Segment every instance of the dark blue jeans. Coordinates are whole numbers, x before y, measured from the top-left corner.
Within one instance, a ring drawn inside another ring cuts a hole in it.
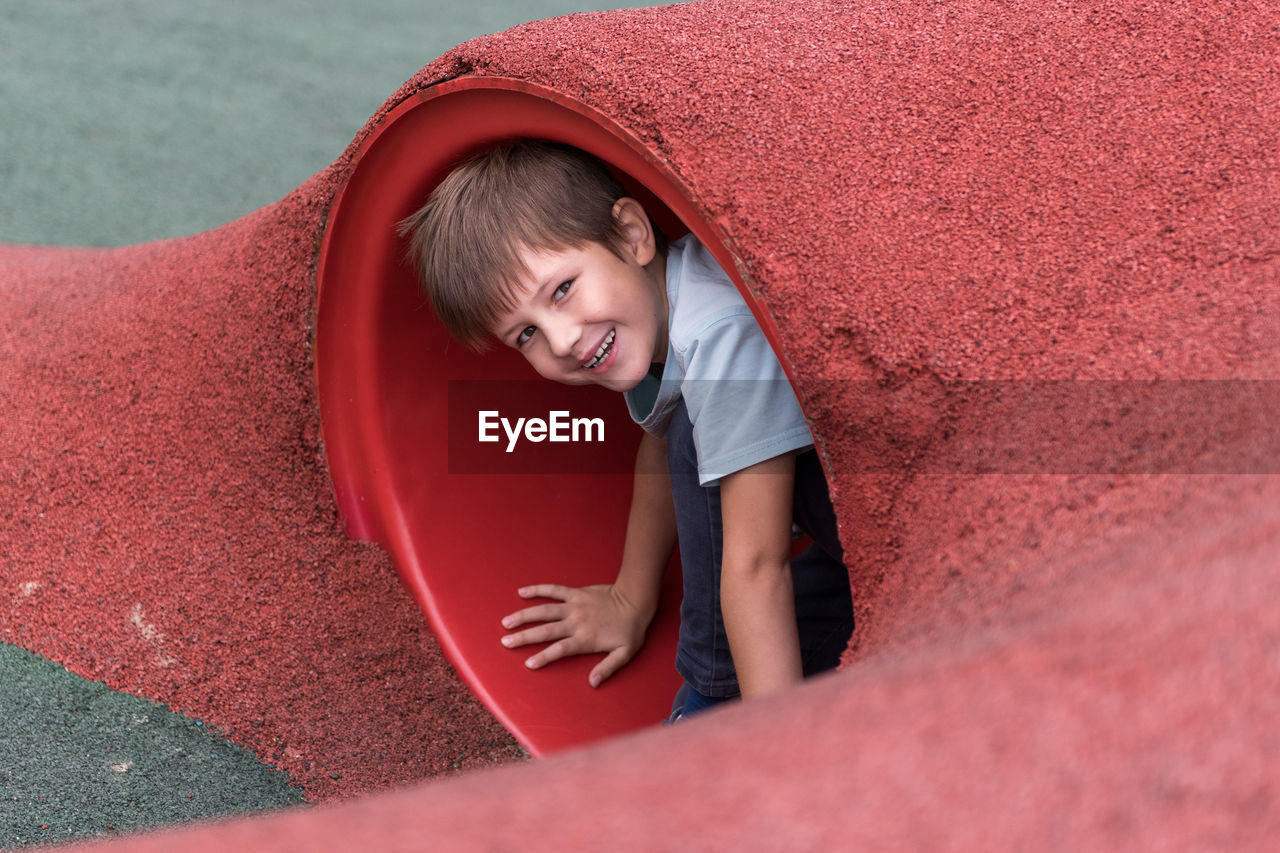
[[[699,486],[692,426],[683,401],[673,414],[667,437],[669,471],[675,507],[684,585],[676,668],[687,683],[676,703],[689,699],[689,712],[738,696],[739,690],[721,614],[719,588],[723,544],[719,486]],[[796,614],[805,676],[835,668],[854,627],[849,582],[826,481],[815,451],[810,450],[797,455],[793,510],[794,524],[814,541],[791,562]]]

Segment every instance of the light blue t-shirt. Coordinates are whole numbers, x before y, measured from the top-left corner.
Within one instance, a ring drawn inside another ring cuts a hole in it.
[[[625,395],[631,416],[644,430],[659,438],[665,438],[672,413],[683,396],[692,423],[700,485],[713,485],[723,477],[776,456],[814,444],[793,390],[769,343],[737,288],[701,243],[690,234],[670,245],[666,266],[668,306],[668,350],[660,380],[649,376]]]

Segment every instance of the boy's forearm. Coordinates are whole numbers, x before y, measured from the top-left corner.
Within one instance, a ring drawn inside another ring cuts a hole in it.
[[[723,478],[720,483],[723,536],[720,589],[722,615],[742,697],[750,698],[777,691],[801,680],[802,672],[790,563],[791,521],[794,492],[794,454],[783,454]]]
[[[637,452],[633,490],[622,561],[615,587],[640,610],[651,616],[656,611],[661,580],[676,542],[675,514],[667,467],[665,442],[646,433]]]
[[[722,564],[721,585],[722,614],[742,696],[752,698],[782,689],[800,681],[803,675],[794,607],[794,596],[789,564],[770,560],[756,560],[726,553]]]

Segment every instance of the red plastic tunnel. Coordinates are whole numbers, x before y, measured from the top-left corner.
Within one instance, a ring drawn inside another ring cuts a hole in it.
[[[645,652],[602,692],[585,687],[586,660],[571,662],[532,678],[520,663],[526,655],[496,646],[498,620],[515,607],[514,589],[531,582],[598,583],[613,572],[625,526],[631,469],[638,435],[617,395],[598,390],[561,390],[538,380],[523,360],[506,351],[478,356],[455,344],[425,307],[395,225],[420,206],[438,181],[460,160],[497,140],[532,137],[574,144],[607,161],[673,239],[693,229],[728,271],[738,269],[719,229],[673,173],[609,117],[545,87],[502,77],[471,76],[439,83],[394,107],[361,144],[345,188],[333,207],[320,253],[317,364],[325,442],[338,500],[350,533],[385,544],[463,677],[505,725],[535,754],[648,725],[663,718],[678,682],[672,664],[679,595],[678,560],[666,581],[665,606],[652,628]],[[606,437],[620,436],[576,464],[562,470],[548,445],[543,460],[516,466],[496,448],[485,467],[454,447],[475,442],[475,417],[482,405],[463,406],[463,392],[493,381],[488,404],[511,406],[515,395],[536,414],[569,405],[603,415]],[[776,341],[770,316],[760,311],[761,322]]]
[[[781,697],[729,709],[688,725],[637,733],[524,765],[327,809],[187,832],[184,845],[340,848],[355,834],[391,850],[438,838],[457,848],[600,846],[775,849],[1184,846],[1258,847],[1280,827],[1274,719],[1280,718],[1280,518],[1274,421],[1280,352],[1280,41],[1268,10],[1226,0],[1166,7],[1124,2],[814,4],[714,2],[555,19],[465,44],[423,69],[374,117],[340,162],[281,204],[314,212],[262,230],[261,241],[318,247],[315,365],[328,470],[349,531],[385,544],[465,680],[525,744],[545,752],[652,721],[669,701],[664,635],[626,677],[591,692],[577,663],[529,676],[497,643],[497,619],[532,569],[588,581],[609,563],[625,504],[620,474],[511,477],[451,473],[445,442],[450,382],[527,376],[523,365],[450,346],[415,292],[393,224],[417,206],[453,161],[497,139],[525,135],[572,142],[602,157],[656,208],[667,229],[696,231],[742,288],[794,381],[830,475],[860,622],[841,672]],[[1218,407],[1183,431],[1188,388]],[[1136,438],[1107,432],[1132,406],[1147,407]]]
[[[521,663],[525,655],[497,645],[499,618],[516,607],[515,588],[531,582],[598,583],[614,571],[625,526],[631,467],[639,435],[616,394],[575,388],[570,394],[539,381],[522,359],[504,351],[477,356],[451,340],[423,303],[395,224],[418,208],[454,164],[497,140],[530,137],[572,143],[608,161],[673,238],[693,229],[730,270],[734,262],[717,232],[674,175],[610,118],[547,88],[503,77],[471,76],[439,83],[396,106],[360,144],[348,182],[331,213],[320,255],[317,364],[325,442],[338,500],[350,533],[384,543],[465,680],[504,724],[535,754],[640,727],[662,719],[679,682],[672,666],[679,583],[677,569],[668,573],[663,611],[652,627],[646,651],[603,691],[586,687],[585,658],[531,676]],[[513,393],[542,415],[562,406],[587,406],[604,416],[606,438],[622,433],[574,474],[544,462],[542,474],[515,468],[496,449],[488,467],[459,472],[461,453],[450,448],[475,439],[477,406],[466,409],[451,391],[497,381],[490,404],[511,406]]]

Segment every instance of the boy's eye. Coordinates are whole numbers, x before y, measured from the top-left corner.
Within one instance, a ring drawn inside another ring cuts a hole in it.
[[[531,325],[526,327],[519,332],[516,338],[515,342],[517,346],[523,346],[532,336],[536,330],[536,327]]]
[[[561,283],[556,289],[553,296],[557,301],[562,298],[567,294],[573,283],[573,280],[567,280]]]

